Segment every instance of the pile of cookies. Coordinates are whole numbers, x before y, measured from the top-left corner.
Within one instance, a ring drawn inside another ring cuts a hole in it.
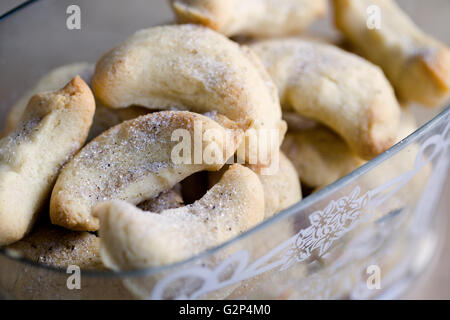
[[[12,107],[0,145],[0,244],[8,251],[40,263],[62,268],[74,263],[86,269],[130,270],[166,265],[192,257],[240,234],[301,200],[303,190],[317,190],[337,180],[388,149],[415,129],[406,105],[413,102],[429,106],[441,106],[450,95],[450,48],[420,31],[392,0],[333,0],[335,26],[345,37],[347,51],[325,40],[303,36],[304,29],[329,11],[326,0],[171,0],[179,24],[159,26],[139,31],[104,55],[96,64],[76,63],[52,70]],[[382,24],[380,28],[368,28],[366,9],[374,4],[381,10]],[[200,136],[200,144],[183,149],[181,162],[173,160],[182,137],[195,141]],[[213,161],[196,161],[197,152],[212,155]]]

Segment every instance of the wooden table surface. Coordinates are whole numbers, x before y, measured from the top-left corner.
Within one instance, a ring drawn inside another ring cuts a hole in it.
[[[421,279],[404,298],[411,299],[450,299],[450,216],[447,220],[447,232],[443,247],[439,257],[435,261],[432,267],[428,269]],[[449,45],[450,33],[449,23],[447,19],[440,17],[439,18],[428,16],[420,16],[420,21],[417,21],[418,25],[427,25],[427,31],[442,39],[445,37],[445,40]],[[447,180],[438,209],[438,210],[450,214],[450,176]],[[23,2],[23,0],[0,0],[0,15]],[[422,12],[421,6],[429,6],[437,0],[424,2],[415,1],[413,6],[408,10]],[[401,5],[408,7],[410,2],[404,0],[400,1]],[[435,23],[426,22],[430,19],[443,23],[441,26]],[[444,9],[441,13],[448,16]]]

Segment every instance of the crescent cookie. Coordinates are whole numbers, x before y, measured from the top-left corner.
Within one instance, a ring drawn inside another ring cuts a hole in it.
[[[280,151],[279,158],[278,169],[273,174],[260,174],[259,169],[253,166],[249,166],[253,171],[257,173],[263,186],[265,203],[265,219],[267,219],[298,202],[302,199],[302,194],[299,176],[292,162]]]
[[[251,170],[257,174],[263,187],[264,192],[265,212],[264,219],[267,219],[298,202],[302,199],[302,194],[299,176],[292,162],[281,152],[280,152],[276,171],[265,174],[262,173],[260,168],[256,166],[248,166]],[[208,185],[213,186],[221,177],[227,168],[225,166],[222,170],[208,173]]]
[[[423,32],[398,6],[394,1],[388,0],[334,0],[336,26],[346,37],[357,52],[381,67],[393,85],[402,100],[416,102],[429,106],[443,105],[450,95],[450,50],[447,46]],[[379,27],[375,26],[371,28],[367,27],[368,20],[367,11],[371,7],[379,13]]]
[[[302,183],[312,188],[322,188],[330,184],[344,176],[365,163],[365,161],[360,158],[352,151],[341,137],[329,129],[323,126],[316,126],[318,127],[297,131],[289,131],[286,136],[282,146],[282,150],[292,162],[301,179]]]
[[[179,23],[195,23],[204,25],[228,36],[239,35],[261,37],[282,36],[302,32],[313,22],[327,13],[327,2],[324,0],[247,0],[243,1],[235,0],[171,0],[171,5]]]
[[[24,112],[30,98],[37,93],[47,91],[56,90],[62,87],[72,79],[78,75],[89,85],[95,68],[95,65],[89,63],[81,62],[61,66],[54,69],[40,79],[38,81],[33,88],[26,93],[16,103],[11,109],[6,121],[6,127],[3,133],[5,135],[10,133],[17,125]],[[137,107],[133,107],[117,110],[108,108],[96,100],[96,109],[94,118],[88,138],[88,141],[115,125],[127,120],[129,120],[148,113],[148,110]]]
[[[13,256],[26,258],[34,262],[58,268],[66,268],[70,265],[76,265],[83,269],[98,270],[105,269],[101,261],[100,254],[100,242],[98,237],[93,234],[86,232],[76,232],[67,230],[56,226],[42,224],[36,226],[34,230],[23,239],[4,248]]]
[[[363,159],[359,158],[348,146],[342,138],[332,131],[322,125],[316,127],[303,130],[290,130],[286,136],[282,146],[283,151],[293,163],[301,178],[302,183],[312,188],[320,189],[336,181],[366,163]],[[395,143],[399,142],[417,129],[417,125],[411,111],[404,107],[401,114],[400,124],[397,133]],[[408,159],[408,154],[404,152],[402,155],[403,160],[388,162],[393,164],[397,163],[399,167],[395,167],[396,171],[391,168],[388,169],[393,176],[403,170],[399,170],[401,163],[411,163],[411,159]],[[377,177],[380,171],[375,171],[376,175],[369,175],[371,179],[367,179],[373,187],[378,186],[374,181],[384,180],[385,176]],[[379,186],[383,183],[379,181]]]
[[[288,111],[293,110],[302,116],[316,120],[328,126],[341,135],[355,153],[365,159],[370,159],[391,147],[394,142],[400,114],[400,109],[392,88],[381,70],[377,67],[357,56],[327,44],[296,39],[284,39],[280,40],[269,40],[255,43],[251,47],[262,60],[277,86],[282,106]]]
[[[272,152],[277,151],[286,131],[286,125],[283,121],[276,89],[258,58],[247,48],[243,48],[222,35],[204,27],[193,25],[176,25],[156,27],[139,31],[127,40],[103,56],[97,64],[92,83],[95,94],[104,104],[112,108],[123,108],[132,105],[139,105],[150,109],[171,108],[187,109],[194,112],[202,113],[215,111],[234,121],[245,131],[252,129],[257,132],[264,129],[270,134],[277,134],[277,147]],[[246,159],[256,159],[256,163],[268,164],[257,157],[257,151],[250,147],[246,151]]]
[[[87,83],[89,83],[93,71],[92,64],[82,62],[71,64],[56,68],[52,70],[38,80],[31,90],[27,91],[12,107],[6,119],[6,125],[3,132],[5,136],[16,128],[21,119],[31,97],[37,93],[56,90],[60,89],[76,76],[78,75]]]
[[[264,196],[263,189],[257,175],[247,168],[237,164],[231,166],[218,183],[207,192],[201,199],[190,205],[175,209],[166,210],[158,214],[144,212],[129,203],[121,201],[114,201],[98,204],[94,209],[94,215],[100,219],[101,258],[104,264],[112,270],[129,270],[166,265],[186,259],[218,245],[244,232],[262,221],[264,217]]]
[[[49,195],[60,169],[85,142],[95,111],[95,101],[91,91],[85,82],[77,76],[60,91],[41,93],[32,97],[25,111],[17,128],[6,137],[0,140],[0,245],[6,245],[19,240],[31,229],[39,211]]]
[[[59,176],[53,191],[50,203],[50,215],[52,223],[77,231],[97,231],[99,226],[98,219],[91,215],[91,210],[96,203],[115,199],[127,201],[136,205],[157,195],[163,191],[170,189],[179,182],[193,173],[204,170],[219,170],[235,152],[242,138],[242,131],[225,128],[217,122],[205,116],[185,111],[164,111],[150,114],[124,122],[108,130],[87,144],[62,171]],[[182,141],[174,134],[181,133]],[[197,134],[202,138],[197,144]],[[208,159],[210,152],[215,156]],[[194,145],[194,151],[191,156],[192,145]],[[197,158],[198,151],[201,157]]]
[[[101,270],[105,269],[100,257],[100,239],[93,233],[72,231],[53,225],[38,222],[27,237],[3,248],[12,256],[25,258],[34,262],[39,263],[58,268],[66,268],[70,265],[76,265],[83,269],[94,270]],[[140,209],[158,213],[164,210],[180,207],[184,204],[177,187],[162,193],[156,197],[139,204]]]

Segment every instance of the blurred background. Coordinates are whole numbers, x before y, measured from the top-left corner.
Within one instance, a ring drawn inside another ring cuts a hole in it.
[[[447,233],[440,253],[415,285],[403,298],[408,299],[450,299],[450,219],[447,219]],[[450,45],[450,31],[448,19],[450,10],[450,1],[446,0],[416,1],[412,2],[407,0],[397,0],[398,4],[414,17],[414,21],[424,30],[449,45]],[[437,210],[450,214],[450,177],[448,177],[442,193],[440,202]],[[25,2],[22,0],[0,0],[0,15]],[[160,8],[161,12],[151,12],[150,16],[154,17],[167,16],[170,12],[167,0],[158,0],[161,4]],[[313,31],[323,33],[330,21],[322,21],[317,25],[312,27]],[[126,21],[121,21],[119,15],[115,23],[114,28],[126,28]],[[142,6],[145,6],[146,1],[134,1],[138,4],[142,2]],[[433,8],[429,7],[438,5],[439,9]],[[326,36],[334,37],[332,33]],[[130,30],[130,34],[135,30]],[[62,9],[67,6],[61,6]]]

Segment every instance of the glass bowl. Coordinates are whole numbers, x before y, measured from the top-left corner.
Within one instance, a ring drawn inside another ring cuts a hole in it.
[[[346,176],[234,239],[188,260],[164,267],[121,273],[81,270],[80,286],[70,285],[76,274],[71,270],[57,269],[12,255],[4,250],[0,251],[0,296],[13,299],[318,299],[399,298],[417,279],[437,253],[445,222],[444,212],[436,212],[436,206],[442,194],[450,160],[450,108],[436,109],[415,108],[417,118],[423,126],[415,132],[384,153]],[[108,0],[87,1],[42,0],[30,1],[0,18],[0,118],[3,122],[10,106],[41,76],[56,66],[79,61],[95,61],[111,47],[139,29],[172,21],[172,16],[166,0],[155,1],[137,0],[130,1]],[[432,5],[418,1],[398,1],[421,27],[446,43],[450,43],[450,33],[446,27],[450,12],[450,3],[445,0],[434,0]],[[81,30],[69,30],[66,25],[67,9],[73,3],[81,8]],[[329,21],[318,25],[318,30],[327,30]]]

